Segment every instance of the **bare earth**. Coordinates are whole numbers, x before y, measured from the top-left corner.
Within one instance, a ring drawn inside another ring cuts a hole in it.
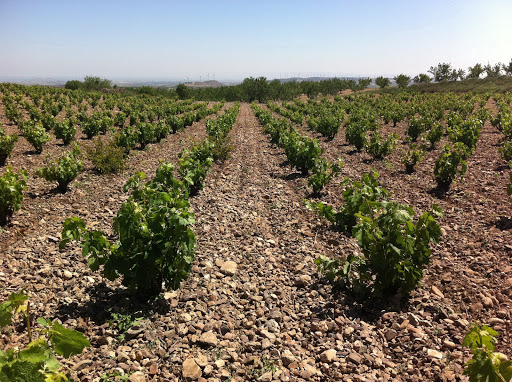
[[[399,202],[411,205],[418,214],[437,202],[445,215],[439,220],[443,230],[442,242],[434,247],[432,258],[421,286],[407,300],[355,302],[348,293],[334,290],[331,284],[317,273],[313,261],[318,255],[339,256],[355,251],[357,242],[334,231],[303,204],[309,193],[306,179],[294,173],[287,164],[284,151],[270,144],[248,104],[243,104],[232,132],[233,156],[223,164],[215,164],[202,191],[190,200],[196,217],[195,231],[197,240],[196,261],[188,280],[175,292],[169,292],[154,302],[132,300],[118,283],[109,282],[90,270],[75,244],[59,252],[58,245],[63,220],[71,216],[81,216],[91,228],[109,231],[114,217],[125,197],[121,187],[132,173],[141,170],[152,176],[160,161],[176,162],[177,154],[193,140],[206,137],[204,120],[143,151],[131,152],[127,169],[118,176],[99,176],[88,166],[65,194],[54,193],[52,185],[31,175],[22,208],[0,235],[0,268],[1,302],[12,292],[24,288],[31,297],[34,316],[61,320],[64,326],[85,332],[92,346],[68,362],[80,381],[99,381],[102,375],[116,371],[130,375],[130,381],[179,381],[189,372],[205,380],[318,381],[406,381],[461,380],[462,368],[470,353],[460,345],[471,322],[489,323],[499,331],[498,349],[511,356],[512,241],[510,235],[512,209],[506,190],[510,171],[497,152],[501,134],[486,121],[477,149],[468,160],[469,173],[442,199],[432,192],[435,186],[432,169],[440,150],[431,151],[412,176],[404,173],[400,158],[400,145],[387,160],[374,162],[366,153],[354,153],[346,143],[342,129],[332,142],[321,140],[327,160],[343,157],[345,165],[340,177],[330,185],[321,200],[340,207],[342,190],[338,184],[346,176],[356,180],[373,167],[380,173],[380,182]],[[30,155],[30,145],[21,137],[9,162],[15,169],[26,168],[32,175],[48,154],[54,158],[63,148],[53,139],[41,155]],[[121,338],[111,313],[117,313],[142,318]],[[21,324],[18,332],[0,334],[0,349],[24,341]],[[9,126],[0,103],[0,119],[8,133],[17,132],[17,126]],[[397,131],[404,138],[406,125],[401,123],[397,128],[385,127],[385,131]],[[297,127],[302,133],[318,137],[303,127]]]

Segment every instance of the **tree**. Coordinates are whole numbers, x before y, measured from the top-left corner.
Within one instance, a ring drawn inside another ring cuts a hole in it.
[[[375,82],[380,88],[384,88],[390,85],[391,82],[389,78],[381,76],[380,76],[376,78]]]
[[[508,64],[502,64],[502,68],[506,75],[511,76],[512,76],[512,58]]]
[[[256,100],[261,103],[266,102],[269,97],[269,84],[266,78],[262,77],[256,78],[251,77],[244,79],[241,85],[243,91],[246,95],[246,102],[252,102]]]
[[[189,89],[185,84],[179,84],[176,89],[176,92],[178,96],[178,98],[182,100],[190,98],[190,94]]]
[[[488,62],[488,64],[484,66],[484,70],[486,73],[488,78],[489,77],[496,77],[500,76],[502,67],[502,64],[500,63],[494,64],[496,65],[490,65]]]
[[[432,79],[426,74],[424,73],[420,73],[413,78],[413,82],[417,84],[422,83],[427,83],[431,82]]]
[[[71,80],[66,82],[65,87],[67,89],[76,90],[82,88],[83,86],[82,82],[78,80]]]
[[[396,83],[399,88],[403,88],[407,87],[411,79],[410,78],[410,77],[404,74],[401,74],[395,77],[394,78],[394,79]]]
[[[97,90],[108,89],[112,87],[112,83],[111,80],[105,79],[101,79],[100,77],[94,76],[85,76],[83,84],[83,88],[86,90]]]
[[[452,68],[450,63],[439,63],[436,67],[432,66],[428,71],[430,73],[434,76],[434,80],[437,82],[446,81],[450,80],[452,76]]]
[[[369,78],[359,78],[357,86],[358,90],[362,90],[366,88],[370,85],[371,81],[371,79]]]
[[[473,79],[475,78],[479,78],[481,74],[485,71],[481,64],[479,62],[472,67],[468,67],[468,71],[467,78]]]

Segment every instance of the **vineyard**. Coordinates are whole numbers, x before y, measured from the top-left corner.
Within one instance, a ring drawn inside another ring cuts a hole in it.
[[[63,380],[67,374],[80,381],[271,381],[480,380],[478,374],[510,380],[512,340],[512,207],[510,202],[512,146],[512,94],[380,92],[345,92],[341,95],[255,103],[193,101],[119,92],[94,92],[0,84],[0,327],[0,382],[24,373],[38,375],[34,380]]]

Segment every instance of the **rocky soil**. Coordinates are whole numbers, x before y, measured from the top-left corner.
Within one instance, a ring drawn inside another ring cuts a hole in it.
[[[178,291],[167,292],[155,301],[136,301],[117,282],[113,283],[90,271],[77,246],[57,249],[63,220],[70,216],[81,216],[89,227],[109,231],[114,216],[125,197],[121,186],[134,171],[144,171],[151,176],[161,160],[175,162],[178,154],[191,140],[205,137],[205,124],[201,121],[159,143],[130,155],[127,171],[115,176],[99,176],[88,167],[66,194],[56,194],[44,180],[30,177],[22,208],[0,235],[0,277],[2,302],[12,292],[24,288],[30,295],[34,316],[61,320],[65,326],[84,332],[92,345],[67,363],[80,381],[120,380],[123,374],[131,381],[305,381],[404,381],[459,380],[470,352],[460,344],[472,321],[487,322],[500,332],[497,349],[511,356],[512,242],[510,235],[512,209],[506,193],[509,171],[497,152],[500,134],[486,122],[478,148],[469,160],[467,177],[442,198],[433,191],[435,184],[431,171],[439,151],[431,152],[412,176],[404,173],[400,158],[400,147],[386,160],[374,162],[366,154],[353,153],[345,142],[342,130],[332,142],[321,141],[329,161],[341,156],[346,164],[338,180],[328,187],[321,200],[339,206],[342,189],[337,185],[346,175],[355,180],[371,168],[377,168],[381,183],[397,201],[411,205],[419,213],[437,202],[445,214],[439,221],[444,233],[441,243],[434,246],[432,258],[421,286],[406,299],[355,301],[349,293],[337,290],[315,270],[314,259],[319,255],[342,256],[357,250],[357,242],[334,231],[304,206],[304,199],[310,196],[306,179],[290,170],[283,151],[270,144],[248,104],[243,104],[231,135],[234,151],[227,162],[214,165],[203,190],[190,201],[196,217],[195,231],[197,240],[196,261],[190,276]],[[26,168],[32,174],[48,152],[52,157],[62,148],[52,141],[41,155],[32,155],[25,139],[21,137],[10,163],[15,168]],[[16,331],[0,333],[0,347],[26,344],[21,323]],[[402,137],[406,126],[397,126]],[[303,133],[316,136],[301,126]],[[6,124],[1,106],[0,119]],[[10,133],[17,127],[6,126]]]

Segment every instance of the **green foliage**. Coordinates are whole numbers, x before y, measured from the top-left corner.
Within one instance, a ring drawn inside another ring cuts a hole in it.
[[[66,82],[65,87],[67,89],[74,90],[81,89],[83,86],[82,82],[78,80],[70,80]]]
[[[76,133],[76,127],[71,123],[67,121],[62,121],[64,122],[56,122],[53,128],[54,129],[54,133],[57,139],[62,139],[64,144],[64,145],[68,145],[74,138]]]
[[[425,151],[423,147],[412,144],[409,149],[403,157],[401,162],[404,164],[406,173],[410,174],[414,172],[416,164],[422,160],[425,155]]]
[[[45,130],[48,132],[54,129],[55,125],[57,122],[52,114],[44,114],[41,118],[41,122]]]
[[[142,319],[142,317],[136,317],[132,314],[111,313],[111,318],[109,321],[109,327],[116,326],[118,333],[120,334],[124,333],[134,326],[138,324]]]
[[[182,182],[174,177],[174,167],[167,163],[159,166],[154,179],[144,183],[145,173],[137,173],[123,186],[126,192],[131,191],[129,198],[121,207],[114,220],[113,228],[117,241],[110,242],[101,231],[85,231],[85,224],[80,218],[70,218],[65,221],[62,232],[61,248],[65,247],[66,243],[78,239],[82,241],[82,252],[92,270],[97,270],[103,265],[102,271],[105,277],[111,280],[123,276],[122,282],[133,292],[143,295],[154,296],[161,292],[162,282],[165,282],[166,288],[177,289],[182,281],[187,277],[194,259],[195,237],[191,227],[194,222],[193,214],[189,210],[188,197]]]
[[[118,173],[124,169],[126,156],[123,148],[119,147],[112,141],[107,142],[99,137],[93,141],[92,146],[86,147],[87,158],[91,161],[97,171],[101,174],[113,174]]]
[[[426,74],[424,73],[420,73],[413,78],[413,82],[416,84],[420,84],[430,83],[432,79]]]
[[[101,122],[97,119],[93,118],[89,118],[83,122],[81,126],[81,128],[82,132],[86,135],[88,139],[91,139],[100,133],[102,127],[101,126]]]
[[[48,134],[40,123],[36,123],[36,124],[28,128],[23,132],[25,137],[30,144],[34,147],[35,151],[39,154],[42,152],[44,144],[50,141],[50,135]]]
[[[140,143],[140,147],[143,149],[145,148],[147,144],[152,143],[155,139],[155,129],[152,123],[143,123],[139,122],[136,126],[136,128],[138,136],[138,142]]]
[[[75,179],[79,175],[83,168],[83,164],[80,159],[81,152],[79,146],[76,144],[72,151],[63,155],[54,163],[38,169],[37,168],[36,175],[43,178],[49,182],[58,182],[58,190],[63,193],[67,191],[69,183]]]
[[[12,216],[14,212],[20,209],[23,198],[23,189],[26,189],[26,179],[28,175],[25,170],[20,170],[19,174],[14,173],[9,165],[6,171],[0,178],[0,226],[4,226]]]
[[[439,157],[436,161],[434,167],[434,176],[440,190],[445,191],[449,189],[452,182],[459,176],[463,176],[467,170],[467,164],[465,160],[466,154],[465,147],[461,142],[455,144],[453,150],[450,145],[446,145],[443,149]]]
[[[86,76],[84,79],[82,86],[83,90],[91,91],[95,90],[96,91],[104,89],[108,89],[112,87],[112,84],[111,80],[105,79],[101,79],[100,77],[94,76]]]
[[[120,112],[116,114],[113,121],[114,126],[121,128],[123,127],[127,117],[126,113],[122,112]]]
[[[377,130],[371,132],[370,138],[367,142],[365,147],[366,151],[376,159],[381,159],[389,155],[392,151],[396,144],[396,139],[399,137],[395,134],[391,134],[384,140]]]
[[[397,75],[394,79],[396,83],[399,88],[403,88],[407,87],[411,79],[410,77],[404,74]]]
[[[14,148],[15,143],[18,141],[18,137],[16,134],[10,135],[5,134],[5,132],[1,126],[0,127],[0,166],[4,166],[7,158],[11,153]]]
[[[381,89],[386,87],[390,85],[391,82],[389,78],[380,76],[375,79],[376,86],[377,84]]]
[[[308,180],[308,186],[312,187],[313,191],[313,194],[319,194],[325,186],[329,184],[334,177],[339,174],[343,165],[342,159],[338,159],[338,163],[330,163],[326,160],[320,156],[316,162],[311,175]]]
[[[342,209],[336,212],[333,207],[320,202],[316,203],[306,202],[307,207],[312,210],[317,212],[319,216],[324,217],[338,229],[348,235],[357,222],[356,217],[357,213],[366,214],[370,213],[373,202],[380,200],[387,195],[387,191],[377,184],[378,174],[375,170],[369,173],[363,174],[361,182],[354,181],[351,186],[347,186],[345,190],[342,194],[344,202]],[[347,177],[342,184],[347,185],[350,181]]]
[[[434,81],[438,82],[447,81],[451,79],[452,77],[452,73],[453,69],[450,63],[439,63],[436,67],[432,66],[428,71],[430,73],[434,76]]]
[[[128,126],[117,131],[112,140],[115,146],[125,149],[123,150],[127,153],[137,145],[139,139],[139,135],[137,130],[133,126]]]
[[[37,322],[41,327],[36,340],[32,341],[32,325],[30,317],[28,296],[22,292],[18,293],[13,292],[7,301],[0,304],[0,327],[4,327],[12,324],[12,320],[18,315],[22,315],[27,324],[29,343],[25,349],[12,349],[0,350],[0,381],[22,382],[31,381],[37,382],[68,381],[70,376],[68,371],[62,370],[61,366],[55,355],[59,355],[68,358],[81,353],[85,347],[91,346],[89,342],[82,333],[64,327],[56,321],[50,322],[40,317]]]
[[[309,137],[301,135],[294,130],[290,130],[289,133],[283,136],[281,141],[291,167],[301,171],[302,175],[307,175],[309,171],[314,168],[316,162],[322,153],[322,150],[319,143],[316,139],[310,139]]]
[[[348,143],[355,146],[356,150],[360,153],[367,143],[366,133],[367,129],[363,126],[358,124],[347,124],[345,127],[345,136]]]
[[[505,140],[499,150],[504,160],[508,162],[511,160],[512,160],[512,140]],[[1,136],[0,138],[0,148],[1,146]],[[1,153],[1,148],[0,151]]]
[[[199,144],[192,144],[189,148],[185,148],[179,155],[178,166],[178,173],[186,186],[190,195],[195,195],[203,186],[204,181],[213,162],[213,152],[214,144],[207,139]]]
[[[333,139],[337,133],[343,120],[343,115],[337,114],[333,114],[327,111],[328,112],[323,112],[317,117],[312,116],[307,118],[307,123],[310,128],[318,132],[329,139]]]
[[[483,122],[475,118],[469,118],[471,119],[465,120],[448,127],[447,130],[451,141],[455,144],[460,141],[465,147],[465,157],[469,157],[476,147],[478,141],[480,137],[481,131],[483,126]]]
[[[435,221],[434,216],[441,216],[438,206],[433,206],[432,211],[423,213],[414,224],[413,220],[414,212],[411,207],[401,205],[394,201],[383,200],[387,193],[376,184],[377,173],[363,175],[363,183],[354,183],[355,187],[349,188],[344,192],[345,205],[339,213],[323,203],[309,203],[308,207],[313,209],[347,233],[351,232],[358,241],[362,254],[350,253],[345,260],[332,260],[322,255],[315,261],[321,273],[345,287],[350,288],[357,292],[372,292],[377,294],[390,295],[400,292],[406,294],[413,290],[419,283],[423,275],[423,267],[429,263],[431,251],[429,242],[438,242],[441,233],[439,225]]]
[[[472,67],[468,67],[468,73],[467,77],[470,78],[479,78],[481,74],[485,71],[483,67],[479,62]]]
[[[408,126],[407,133],[410,138],[412,142],[416,142],[418,138],[425,130],[424,122],[422,118],[418,118],[414,115],[410,120]]]
[[[218,137],[209,141],[213,144],[212,151],[212,157],[215,162],[223,162],[229,158],[231,153],[234,149],[233,145],[231,143],[231,138],[227,135],[223,137]]]
[[[493,381],[500,382],[506,382],[512,380],[512,362],[503,354],[495,351],[496,336],[499,334],[487,325],[478,326],[475,322],[470,328],[463,341],[463,346],[469,347],[473,355],[471,360],[466,363],[463,374],[469,376],[470,382],[489,382]]]
[[[154,125],[154,133],[156,141],[159,142],[168,136],[171,130],[171,128],[165,121],[161,120]]]
[[[430,146],[429,149],[431,150],[435,148],[436,144],[436,143],[440,142],[441,139],[444,133],[444,130],[442,124],[438,122],[433,124],[427,132],[426,131],[425,138],[430,142]]]
[[[351,264],[355,266],[354,272],[350,273],[351,281],[360,284],[373,283],[373,290],[385,294],[393,294],[399,291],[406,295],[417,286],[423,276],[423,267],[429,263],[431,251],[429,242],[438,242],[441,232],[439,225],[435,221],[434,216],[440,216],[440,209],[435,205],[431,212],[425,212],[415,224],[412,220],[414,213],[411,207],[401,205],[393,201],[385,201],[374,204],[371,214],[357,213],[359,224],[353,228],[353,235],[358,241],[364,256]]]

